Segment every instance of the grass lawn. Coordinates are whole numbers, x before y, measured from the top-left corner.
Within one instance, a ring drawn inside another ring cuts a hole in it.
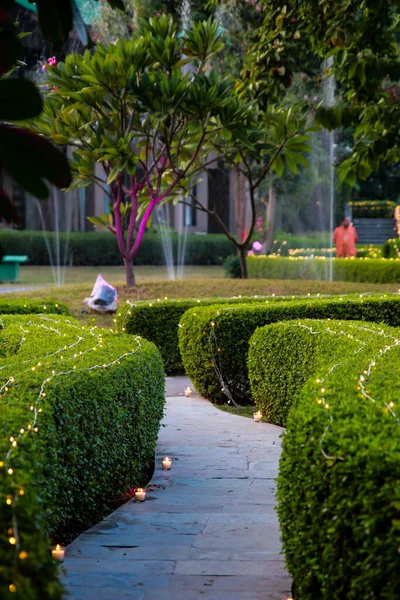
[[[65,284],[72,284],[87,283],[90,287],[90,282],[94,283],[96,278],[99,273],[111,284],[121,284],[124,280],[125,275],[123,266],[118,267],[114,266],[100,266],[98,267],[67,267],[64,272],[65,274]],[[54,285],[54,280],[51,267],[47,266],[21,266],[20,273],[20,280],[19,285]],[[168,278],[166,267],[162,266],[139,266],[135,268],[136,278],[142,282],[151,280],[162,281]],[[188,266],[186,270],[188,277],[192,278],[217,277],[219,278],[224,277],[224,270],[222,266],[200,266],[192,267]]]
[[[181,281],[168,281],[165,267],[137,267],[135,271],[138,291],[127,289],[124,284],[124,272],[122,267],[69,267],[66,272],[66,285],[59,287],[54,286],[50,267],[22,267],[20,285],[44,286],[40,288],[22,292],[9,292],[10,297],[45,299],[52,299],[66,302],[75,316],[86,322],[90,319],[94,319],[98,325],[112,327],[113,323],[113,316],[102,316],[85,315],[81,313],[84,298],[90,295],[97,274],[101,273],[106,280],[117,287],[120,302],[127,300],[137,301],[138,292],[142,300],[162,298],[205,297],[228,297],[240,295],[270,295],[274,294],[278,296],[317,294],[340,294],[373,292],[377,293],[398,292],[399,284],[370,284],[341,282],[273,280],[262,279],[240,280],[224,278],[223,267],[215,266],[190,266],[185,269],[185,279]],[[12,285],[7,284],[3,287],[10,289]]]

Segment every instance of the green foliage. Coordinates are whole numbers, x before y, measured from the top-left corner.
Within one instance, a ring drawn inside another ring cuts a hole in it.
[[[4,8],[9,9],[14,5],[13,0],[7,0],[0,16],[0,159],[3,170],[19,185],[38,198],[45,198],[49,195],[45,179],[58,187],[67,187],[71,182],[71,177],[66,156],[57,150],[47,141],[21,127],[17,127],[13,122],[32,118],[39,115],[43,105],[40,93],[35,85],[27,80],[9,77],[15,65],[21,65],[22,45],[15,26]],[[19,223],[20,218],[18,212],[10,196],[0,186],[0,217],[7,222]],[[40,16],[44,21],[49,15],[53,2],[42,0],[40,4]],[[57,36],[57,27],[52,23],[53,38]],[[64,2],[62,12],[68,3]],[[72,12],[70,26],[72,27]],[[43,18],[43,13],[48,14]],[[54,10],[60,12],[60,8]]]
[[[394,219],[394,213],[397,203],[389,200],[362,200],[360,201],[353,201],[348,203],[352,210],[352,214],[353,218],[383,218]]]
[[[343,1],[338,5],[326,0],[317,3],[312,0],[289,5],[285,0],[261,0],[266,16],[254,45],[254,52],[249,53],[248,75],[243,84],[244,90],[257,90],[258,95],[268,98],[276,96],[292,84],[294,72],[312,65],[312,60],[321,63],[329,58],[333,61],[331,66],[326,66],[324,77],[334,76],[343,91],[343,101],[333,108],[320,106],[316,114],[316,122],[330,130],[340,127],[346,128],[353,127],[355,144],[351,156],[342,162],[339,169],[340,179],[354,185],[357,178],[366,179],[373,171],[377,171],[381,162],[394,163],[399,162],[399,96],[398,85],[400,66],[397,43],[399,8],[397,4],[387,0],[378,3],[374,0],[366,0],[361,4],[356,0]]]
[[[267,422],[284,426],[289,412],[295,403],[299,392],[301,388],[315,370],[315,364],[317,357],[314,341],[308,330],[304,329],[304,336],[299,335],[307,325],[308,321],[290,322],[269,325],[256,329],[249,342],[248,363],[248,371],[251,394],[254,402]],[[288,351],[289,347],[291,351],[290,356]]]
[[[295,597],[301,600],[387,599],[394,600],[400,595],[398,509],[399,501],[400,451],[398,414],[399,381],[394,375],[400,364],[398,329],[357,322],[301,321],[276,325],[269,329],[264,329],[253,338],[270,346],[268,357],[276,370],[271,383],[277,396],[275,402],[270,404],[274,413],[278,414],[278,404],[288,407],[294,404],[287,419],[278,479],[278,511],[287,566],[294,581]],[[277,383],[280,376],[282,383],[294,368],[298,377],[293,374],[287,386],[281,389]],[[273,340],[279,343],[278,356],[273,345]],[[268,395],[271,400],[272,388]]]
[[[167,374],[183,373],[183,367],[178,340],[178,332],[180,319],[185,312],[191,308],[213,305],[219,305],[251,303],[258,303],[262,297],[240,297],[231,298],[212,298],[169,300],[160,300],[147,302],[125,303],[117,313],[117,330],[134,335],[140,335],[152,342],[158,347],[162,356]]]
[[[65,303],[52,300],[43,300],[43,301],[28,299],[9,299],[4,297],[0,299],[0,314],[19,314],[23,315],[32,314],[69,314],[68,306]]]
[[[400,258],[400,239],[396,238],[388,240],[387,240],[384,245],[382,251],[382,256],[385,258]]]
[[[387,297],[385,295],[359,297],[294,299],[290,301],[272,302],[268,300],[262,304],[200,307],[189,311],[181,317],[179,332],[179,346],[185,371],[199,392],[205,397],[216,403],[224,403],[230,394],[238,404],[252,403],[248,376],[247,359],[250,338],[257,328],[275,322],[306,318],[360,320],[380,322],[395,326],[400,326],[400,298],[396,296]]]
[[[1,318],[0,351],[7,368],[4,372],[1,390],[0,405],[2,431],[0,441],[0,495],[4,502],[0,515],[0,597],[9,598],[9,585],[15,585],[17,591],[12,597],[27,600],[60,599],[63,591],[49,549],[48,534],[56,542],[66,542],[110,511],[113,497],[137,482],[153,457],[164,404],[164,369],[159,353],[153,345],[142,339],[119,335],[109,331],[83,327],[76,321],[54,316],[6,316]],[[16,537],[17,544],[10,543],[8,539]],[[27,558],[21,558],[20,552],[27,552]]]
[[[68,250],[68,262],[72,262],[73,266],[118,266],[123,264],[115,237],[109,233],[98,232],[94,233],[82,233],[74,232],[67,234],[60,232],[59,236],[60,248]],[[185,258],[185,264],[192,265],[222,265],[225,258],[233,252],[233,245],[221,234],[214,234],[202,235],[188,234],[186,239]],[[28,256],[28,265],[50,265],[50,259],[43,232],[39,231],[7,231],[1,231],[0,240],[5,254],[14,255],[20,253]],[[135,265],[161,265],[166,264],[161,235],[149,232],[144,238],[137,255]],[[173,256],[178,257],[179,234],[172,233],[171,238]],[[47,232],[46,236],[51,248],[55,247],[55,232]]]
[[[329,261],[324,257],[320,258],[296,257],[282,257],[250,256],[248,260],[249,278],[288,279],[327,280],[329,271]],[[333,258],[333,281],[380,283],[394,283],[400,281],[400,261],[396,259],[372,258],[363,258],[341,259]]]
[[[231,278],[236,279],[241,278],[241,271],[240,258],[236,255],[231,255],[227,257],[224,263],[224,268],[227,276]]]

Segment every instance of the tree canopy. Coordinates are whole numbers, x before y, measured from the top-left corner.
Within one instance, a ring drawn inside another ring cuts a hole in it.
[[[216,24],[200,22],[181,35],[172,18],[164,15],[150,20],[140,33],[134,32],[130,39],[121,39],[107,47],[98,45],[94,53],[68,55],[64,63],[48,67],[47,90],[43,114],[32,124],[34,130],[59,145],[69,145],[74,149],[71,164],[75,177],[73,186],[99,185],[109,198],[111,213],[95,219],[96,225],[107,228],[115,234],[126,266],[128,286],[134,284],[132,265],[146,228],[156,206],[178,197],[194,184],[197,174],[213,159],[209,155],[217,138],[231,139],[249,146],[253,123],[253,113],[251,105],[234,97],[232,84],[218,72],[209,69],[209,62],[222,46]]]
[[[256,91],[261,96],[276,97],[291,85],[294,72],[313,68],[313,58],[325,63],[324,77],[334,76],[343,92],[341,101],[331,108],[320,106],[316,116],[318,121],[329,129],[341,127],[354,127],[354,145],[352,155],[342,163],[339,172],[341,178],[354,183],[357,177],[365,179],[384,162],[398,162],[400,158],[400,139],[399,122],[400,112],[398,82],[400,78],[400,64],[397,38],[399,30],[399,2],[390,0],[346,0],[338,3],[327,0],[305,0],[288,4],[285,0],[261,0],[265,16],[257,41],[249,55],[242,89]]]

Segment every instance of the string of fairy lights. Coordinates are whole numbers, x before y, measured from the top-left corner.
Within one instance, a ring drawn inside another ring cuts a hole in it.
[[[44,410],[41,403],[47,395],[46,387],[53,381],[58,378],[66,377],[75,373],[83,372],[91,375],[97,370],[110,368],[120,363],[124,359],[137,353],[141,347],[141,339],[138,335],[132,339],[138,345],[130,351],[122,354],[110,362],[79,368],[76,363],[70,368],[57,371],[53,369],[39,384],[35,402],[30,405],[28,414],[32,414],[27,424],[21,424],[17,433],[9,437],[10,448],[0,461],[0,470],[4,470],[6,476],[10,478],[9,488],[14,491],[6,494],[6,505],[11,507],[11,526],[7,530],[8,542],[14,548],[14,581],[17,565],[19,560],[25,560],[29,554],[27,549],[21,548],[20,537],[17,514],[17,507],[19,502],[23,501],[26,490],[18,484],[16,471],[12,460],[14,452],[22,442],[25,436],[39,433],[39,419]],[[97,339],[97,343],[93,347],[70,356],[63,356],[85,340],[80,334],[73,343],[61,347],[37,361],[37,357],[25,360],[19,364],[30,365],[29,367],[8,377],[6,382],[0,388],[0,397],[4,397],[20,380],[29,371],[37,372],[42,368],[51,367],[46,361],[58,355],[63,364],[69,361],[75,361],[87,353],[94,352],[103,347],[103,335],[96,326],[89,328],[78,326],[63,317],[62,324],[73,330],[84,330]],[[37,315],[39,319],[48,322],[39,324],[28,320],[26,326],[30,325],[34,328],[41,326],[50,332],[63,337],[67,335],[55,327],[61,322],[53,318]],[[16,581],[9,583],[9,591],[13,593],[17,591]],[[15,364],[2,365],[1,370],[10,369]],[[30,332],[22,328],[24,340]]]
[[[215,373],[221,386],[221,391],[225,394],[228,399],[228,404],[239,406],[235,401],[233,395],[223,374],[223,370],[218,363],[218,354],[223,351],[219,344],[215,331],[215,320],[220,314],[220,308],[215,313],[214,319],[209,322],[209,344],[211,361],[210,365],[214,368]],[[371,396],[367,393],[364,383],[364,375],[370,376],[373,368],[376,366],[376,362],[389,351],[398,346],[400,342],[398,339],[385,333],[383,329],[379,330],[363,326],[358,326],[349,323],[350,327],[355,329],[364,330],[372,334],[379,335],[394,340],[392,344],[387,345],[369,364],[360,376],[358,380],[358,390],[364,398],[374,401]],[[341,335],[354,340],[359,343],[359,347],[355,352],[355,354],[359,353],[366,345],[364,341],[354,337],[352,334],[342,330],[338,332],[328,327],[328,328],[318,331],[314,330],[310,327],[300,323],[296,324],[291,323],[290,326],[304,327],[315,335],[326,333],[334,335]],[[330,427],[328,424],[320,441],[321,452],[325,458],[332,460],[335,459],[344,460],[340,457],[330,457],[324,450],[322,445]],[[322,397],[317,397],[317,403],[321,405],[325,410],[332,410],[332,407],[326,402],[323,394],[327,392],[323,386],[320,390]],[[324,379],[317,379],[316,383],[323,383],[325,380],[337,367],[342,366],[343,362],[339,362],[331,367],[327,373]],[[393,410],[394,402],[383,403],[392,416],[397,417]],[[369,294],[360,294],[361,302],[363,302],[362,298]],[[386,293],[380,296],[382,300],[387,297]],[[233,307],[227,307],[222,310],[233,310]],[[288,322],[281,322],[282,325],[289,326]],[[179,326],[184,328],[184,323],[181,322]],[[332,423],[332,415],[330,419]]]
[[[385,343],[385,347],[380,349],[378,354],[369,360],[368,366],[359,374],[357,382],[356,391],[360,392],[362,397],[374,403],[377,401],[367,392],[365,382],[371,375],[373,370],[377,365],[378,360],[385,356],[388,352],[399,346],[400,340],[381,329],[378,330],[370,327],[349,323],[348,326],[355,330],[367,332],[369,334],[380,336],[386,340],[392,340],[392,343]],[[316,335],[326,333],[336,335],[343,335],[349,339],[352,339],[360,345],[358,349],[353,352],[357,355],[367,344],[363,341],[344,331],[337,332],[328,327],[322,330],[313,330],[312,328],[301,323],[296,324],[284,323],[280,324],[289,327],[300,327],[308,329],[311,334]],[[343,457],[330,456],[325,451],[323,447],[323,443],[333,421],[333,417],[331,413],[329,416],[330,424],[326,426],[324,432],[319,441],[320,449],[324,457],[328,460],[344,460]],[[325,387],[321,387],[319,391],[315,390],[314,392],[317,396],[316,401],[322,407],[327,410],[332,411],[333,407],[326,402],[325,398],[327,391]],[[329,369],[324,378],[319,378],[314,381],[319,385],[324,386],[327,378],[338,366],[343,366],[343,362],[339,362]],[[384,402],[383,404],[391,415],[400,423],[400,421],[393,409],[395,404],[392,402]]]

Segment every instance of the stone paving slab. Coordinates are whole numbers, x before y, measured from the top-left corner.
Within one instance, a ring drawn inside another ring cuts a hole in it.
[[[290,580],[284,567],[277,516],[275,510],[275,482],[281,445],[281,428],[222,412],[195,393],[189,398],[184,398],[183,391],[190,383],[186,378],[168,378],[166,415],[159,436],[153,483],[163,487],[150,492],[145,503],[129,502],[76,539],[66,550],[64,582],[72,600],[287,600],[290,596]],[[174,459],[171,471],[161,471],[161,458],[167,454]]]

